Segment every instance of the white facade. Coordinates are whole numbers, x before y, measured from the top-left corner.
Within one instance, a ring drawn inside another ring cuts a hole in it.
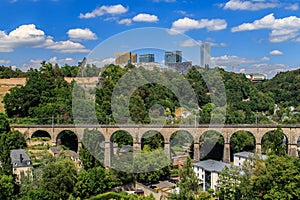
[[[251,159],[255,159],[253,158],[257,157],[261,159],[264,160],[268,157],[266,155],[260,154],[256,154],[249,152],[244,151],[244,152],[235,153],[234,156],[234,166],[242,166],[245,161]]]
[[[193,167],[195,173],[198,178],[203,185],[203,190],[205,191],[210,188],[216,190],[218,178],[219,178],[219,173],[223,170],[225,166],[231,166],[228,164],[223,162],[212,160],[204,160],[206,161],[201,161],[197,163],[194,164]]]

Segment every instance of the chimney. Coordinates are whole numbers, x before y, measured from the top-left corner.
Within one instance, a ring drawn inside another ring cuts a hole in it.
[[[21,153],[20,155],[20,163],[24,162],[23,161],[23,158]]]

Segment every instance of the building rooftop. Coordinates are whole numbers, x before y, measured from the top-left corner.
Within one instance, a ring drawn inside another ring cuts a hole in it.
[[[74,158],[74,159],[79,158],[79,156],[75,151],[69,150],[65,150],[65,153],[70,156]]]
[[[220,161],[217,161],[209,159],[210,160],[201,161],[193,164],[193,166],[199,167],[207,171],[214,172],[221,172],[225,166],[229,167],[231,165]]]
[[[11,150],[10,152],[11,164],[12,164],[14,168],[19,167],[27,167],[32,165],[31,160],[27,154],[23,149],[17,149],[15,150]]]
[[[261,159],[263,160],[267,159],[267,156],[262,154],[255,154],[251,152],[244,151],[242,152],[241,152],[233,154],[235,156],[245,158],[252,158],[256,156],[257,156]]]
[[[49,149],[52,153],[53,151],[53,154],[59,154],[60,152],[60,151],[64,150],[60,147],[52,147]]]

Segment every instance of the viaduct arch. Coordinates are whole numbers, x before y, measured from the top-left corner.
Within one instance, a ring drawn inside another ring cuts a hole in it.
[[[75,125],[71,124],[69,125],[12,125],[12,128],[22,133],[27,138],[31,138],[36,131],[47,131],[51,137],[52,144],[56,146],[56,139],[59,133],[65,130],[69,130],[75,133],[78,139],[78,149],[80,148],[83,135],[85,129],[96,130],[103,134],[105,141],[105,155],[104,161],[106,166],[110,166],[111,141],[110,143],[111,136],[117,131],[122,130],[127,132],[133,137],[133,148],[137,151],[141,149],[142,138],[143,134],[151,130],[156,131],[161,133],[164,139],[164,149],[170,156],[170,139],[173,133],[177,131],[186,131],[192,135],[194,143],[194,159],[200,160],[199,153],[199,140],[202,135],[209,130],[213,130],[218,132],[224,137],[224,141],[223,162],[230,162],[230,139],[232,135],[238,131],[246,131],[252,133],[256,141],[255,147],[257,153],[261,153],[262,145],[262,138],[266,133],[276,129],[278,125],[251,125],[247,124],[233,125],[219,125],[205,124],[196,126],[186,125],[167,125],[163,126],[159,125]],[[294,157],[297,157],[297,141],[300,136],[300,124],[294,125],[290,124],[288,125],[282,125],[281,127],[288,141],[288,154]]]

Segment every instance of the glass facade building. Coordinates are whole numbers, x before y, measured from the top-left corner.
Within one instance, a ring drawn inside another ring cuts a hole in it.
[[[139,55],[139,62],[149,63],[150,62],[155,62],[154,54],[141,54],[143,55]]]
[[[167,66],[171,63],[177,63],[182,62],[182,52],[180,51],[166,51],[165,54],[165,65]]]

